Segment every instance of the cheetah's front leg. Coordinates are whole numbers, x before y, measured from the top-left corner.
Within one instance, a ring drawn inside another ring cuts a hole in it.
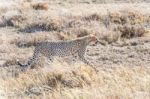
[[[84,56],[85,54],[86,53],[82,53],[86,51],[82,51],[80,52],[78,52],[79,59],[85,63],[90,66],[92,66],[93,70],[94,69],[97,73],[98,71],[95,66],[94,66],[87,61]]]

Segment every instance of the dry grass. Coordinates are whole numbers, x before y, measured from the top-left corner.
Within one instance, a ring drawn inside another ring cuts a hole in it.
[[[37,4],[32,4],[33,9],[38,10],[48,10],[48,5],[49,7],[48,3],[35,3]]]
[[[141,12],[139,12],[136,10],[132,10],[126,9],[128,10],[122,10],[119,12],[110,12],[109,15],[112,22],[120,24],[127,24],[127,23],[132,25],[137,24],[142,24],[148,21],[149,20],[149,16],[145,15]]]
[[[3,17],[3,21],[0,25],[1,27],[4,26],[9,26],[18,27],[22,25],[22,23],[27,19],[25,18],[24,18],[20,15],[13,15],[15,16],[7,17],[3,16],[2,19]]]
[[[25,73],[19,75],[19,77],[15,78],[10,78],[0,81],[5,85],[2,87],[5,92],[5,95],[10,98],[42,98],[51,98],[58,99],[56,98],[71,99],[75,98],[79,99],[81,98],[85,99],[89,99],[93,97],[95,98],[99,98],[100,97],[104,99],[106,98],[109,99],[115,98],[119,99],[123,97],[126,98],[135,98],[139,97],[143,99],[148,99],[150,95],[149,93],[150,85],[150,73],[149,68],[142,66],[144,67],[127,67],[119,66],[111,68],[100,68],[98,74],[94,74],[96,73],[89,67],[85,67],[85,65],[77,65],[76,63],[76,66],[71,68],[66,65],[62,66],[62,63],[55,62],[55,67],[38,69],[34,69],[30,70]]]
[[[122,25],[124,26],[120,26],[116,27],[119,29],[115,29],[116,31],[119,30],[121,34],[121,37],[126,38],[140,37],[142,37],[146,32],[145,28],[143,26],[139,25]]]
[[[51,65],[46,59],[42,57],[41,61],[30,69],[25,72],[20,71],[21,68],[16,64],[16,59],[20,59],[24,63],[32,54],[34,47],[38,42],[47,41],[55,41],[70,40],[78,37],[82,37],[89,34],[96,33],[97,37],[99,41],[103,41],[111,47],[111,43],[117,43],[126,40],[133,40],[139,37],[147,37],[147,40],[144,42],[150,42],[149,37],[150,29],[149,25],[150,19],[150,13],[148,12],[150,9],[149,5],[122,4],[118,5],[113,4],[99,5],[92,4],[88,6],[89,1],[85,2],[84,0],[85,5],[79,2],[79,5],[75,5],[80,1],[73,0],[67,0],[65,4],[61,1],[57,1],[45,3],[40,2],[38,3],[33,0],[24,0],[25,2],[14,0],[12,4],[7,4],[0,7],[0,73],[1,71],[0,78],[0,98],[24,99],[35,98],[39,99],[41,98],[48,99],[46,98],[59,99],[92,99],[90,98],[99,99],[119,99],[123,98],[128,99],[149,99],[150,95],[150,68],[141,64],[137,66],[124,66],[123,64],[119,65],[106,67],[99,64],[95,64],[99,72],[96,74],[93,69],[89,66],[87,66],[80,61],[72,62],[71,58],[67,59],[56,59]],[[89,52],[93,52],[97,50],[94,46],[90,46]],[[97,56],[91,55],[93,59],[96,57],[101,58],[99,53],[95,52]],[[103,60],[94,60],[98,63],[97,61],[109,61],[107,57]],[[6,7],[6,5],[10,5],[10,8]],[[123,50],[119,50],[118,55]],[[145,52],[141,47],[141,51]],[[130,59],[132,62],[132,54]],[[74,5],[68,3],[75,3]],[[127,9],[126,6],[130,6]],[[98,2],[97,0],[94,2]]]

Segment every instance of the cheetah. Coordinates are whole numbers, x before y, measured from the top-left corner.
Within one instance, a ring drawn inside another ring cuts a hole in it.
[[[20,63],[18,59],[17,60],[17,64],[25,69],[26,68],[32,66],[32,65],[37,63],[41,55],[45,56],[46,57],[50,60],[52,61],[54,56],[62,57],[69,56],[74,56],[72,57],[76,58],[76,56],[82,61],[88,65],[93,67],[93,68],[96,72],[96,68],[92,65],[85,59],[84,55],[86,51],[86,47],[88,46],[90,42],[96,42],[97,40],[96,36],[94,34],[90,34],[92,35],[89,35],[82,37],[72,40],[65,41],[53,42],[41,42],[36,45],[32,58],[31,58],[26,62],[28,63],[22,64]]]

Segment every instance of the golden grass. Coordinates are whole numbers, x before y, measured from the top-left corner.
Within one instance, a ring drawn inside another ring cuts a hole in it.
[[[99,68],[99,71],[97,75],[90,67],[86,67],[85,65],[76,64],[76,66],[71,68],[66,65],[62,66],[62,63],[55,62],[54,66],[57,66],[55,67],[48,67],[40,69],[35,69],[29,70],[25,73],[20,74],[17,78],[8,78],[5,80],[1,80],[1,81],[4,85],[1,87],[4,89],[6,97],[15,98],[20,98],[18,97],[27,98],[37,98],[35,97],[41,98],[39,97],[48,98],[52,98],[56,99],[61,97],[67,99],[74,98],[81,99],[79,98],[87,99],[94,98],[98,98],[102,97],[103,99],[107,98],[110,99],[131,98],[135,98],[140,97],[143,99],[148,99],[150,90],[150,72],[148,67],[128,67],[118,66],[110,68],[102,68],[104,67]]]
[[[37,4],[32,4],[33,9],[38,10],[48,10],[49,7],[47,6],[49,6],[48,3],[35,3]]]

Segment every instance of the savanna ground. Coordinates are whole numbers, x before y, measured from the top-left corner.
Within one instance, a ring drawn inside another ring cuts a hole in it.
[[[66,1],[58,0],[53,1],[49,0],[41,0],[39,4],[36,0],[0,0],[0,73],[0,99],[14,98],[15,99],[24,99],[33,98],[42,99],[40,98],[49,99],[111,99],[149,99],[150,95],[150,8],[149,0],[142,1],[142,0],[64,0]],[[96,66],[99,72],[97,73],[89,66],[88,66],[79,60],[74,61],[70,58],[65,59],[61,58],[57,58],[51,63],[44,57],[42,57],[40,62],[30,69],[25,72],[22,72],[16,63],[16,59],[20,59],[22,62],[26,62],[29,57],[31,57],[35,46],[37,42],[46,41],[60,41],[69,40],[84,36],[95,32],[99,41],[95,44],[90,44],[87,48],[86,55],[86,59]]]

